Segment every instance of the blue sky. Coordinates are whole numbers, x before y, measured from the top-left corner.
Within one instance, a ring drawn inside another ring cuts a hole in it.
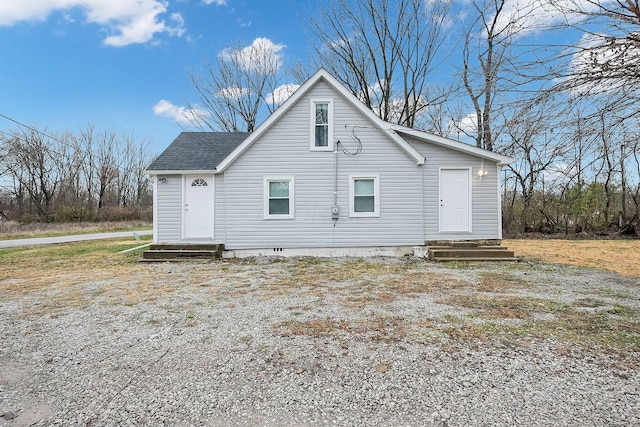
[[[189,101],[198,102],[188,77],[188,69],[198,70],[208,57],[212,62],[227,45],[248,46],[260,39],[273,45],[285,66],[293,66],[296,61],[308,62],[311,47],[302,26],[315,0],[55,0],[0,0],[0,114],[49,132],[77,131],[91,123],[99,129],[108,129],[123,134],[132,132],[151,142],[154,151],[161,152],[182,129],[175,121]],[[521,16],[522,35],[542,44],[549,36],[542,28],[562,20],[558,11],[544,6],[545,0],[511,0],[505,18]],[[465,19],[465,10],[470,7],[468,0],[457,0],[451,19],[452,28],[444,51],[456,52],[456,23]],[[16,124],[0,117],[0,131],[7,132],[16,128]],[[445,63],[445,78],[455,78],[455,69]],[[558,34],[554,33],[553,41],[558,43]],[[459,122],[464,127],[466,118],[462,117]]]
[[[60,8],[53,8],[50,0],[0,0],[0,113],[26,124],[51,132],[69,130],[75,131],[91,123],[100,129],[113,129],[121,133],[135,132],[139,137],[150,140],[155,151],[161,151],[182,129],[169,115],[157,115],[154,108],[162,99],[176,106],[184,106],[188,100],[195,101],[187,73],[188,68],[197,69],[203,65],[207,56],[212,60],[227,45],[248,45],[261,36],[286,47],[281,50],[288,65],[299,59],[304,60],[308,52],[306,37],[301,26],[305,2],[290,0],[265,0],[259,1],[225,0],[59,0]],[[7,131],[17,128],[15,124],[0,116],[0,130]]]

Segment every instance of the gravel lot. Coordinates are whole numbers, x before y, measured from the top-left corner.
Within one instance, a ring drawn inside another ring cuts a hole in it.
[[[0,426],[53,425],[117,426],[127,425],[295,426],[640,425],[640,279],[577,267],[532,263],[439,265],[414,259],[328,260],[274,258],[224,261],[208,264],[160,264],[137,267],[135,277],[92,280],[79,277],[71,285],[18,295],[0,295]],[[159,290],[151,297],[131,296],[142,288],[141,270],[145,281]],[[16,279],[5,276],[0,283]]]

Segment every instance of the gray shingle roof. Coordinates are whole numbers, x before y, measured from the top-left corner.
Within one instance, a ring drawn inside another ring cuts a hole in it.
[[[244,132],[231,133],[227,132],[182,132],[158,157],[147,169],[147,171],[203,170],[212,170],[251,134]]]

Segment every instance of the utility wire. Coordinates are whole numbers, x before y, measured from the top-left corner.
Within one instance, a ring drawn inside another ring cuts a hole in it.
[[[18,125],[26,128],[32,131],[44,136],[61,144],[73,150],[78,150],[78,148],[69,143],[47,134],[21,122],[17,120],[0,113],[0,117],[4,118]],[[30,142],[24,137],[19,135],[11,134],[7,132],[0,130],[0,132],[4,134],[13,138],[16,138],[25,142]],[[61,156],[65,156],[65,155],[47,146],[48,151],[56,155]],[[118,169],[124,169],[119,163],[118,165]]]
[[[0,113],[0,117],[4,118],[12,122],[44,136],[57,142],[67,146],[71,148],[75,148],[68,143],[63,141],[62,141],[57,138],[47,134],[21,122],[5,115]],[[6,135],[6,132],[2,132],[5,133]]]

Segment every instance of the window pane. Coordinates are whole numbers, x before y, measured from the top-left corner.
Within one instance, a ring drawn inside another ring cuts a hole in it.
[[[199,179],[195,179],[192,183],[191,186],[197,187],[198,186],[208,186],[208,182],[202,179],[198,178]]]
[[[354,182],[354,193],[356,196],[361,195],[367,195],[374,196],[374,179],[355,179]]]
[[[289,199],[269,199],[269,215],[276,215],[281,214],[288,215],[289,213]]]
[[[327,147],[328,145],[328,126],[316,126],[315,129],[315,146],[318,147]]]
[[[275,197],[282,198],[282,197],[287,198],[289,197],[289,181],[275,181],[273,182],[269,182],[269,197],[271,198]]]
[[[315,104],[315,123],[318,124],[328,124],[328,104]]]
[[[354,196],[354,212],[372,212],[372,214],[375,210],[374,202],[374,196]]]

